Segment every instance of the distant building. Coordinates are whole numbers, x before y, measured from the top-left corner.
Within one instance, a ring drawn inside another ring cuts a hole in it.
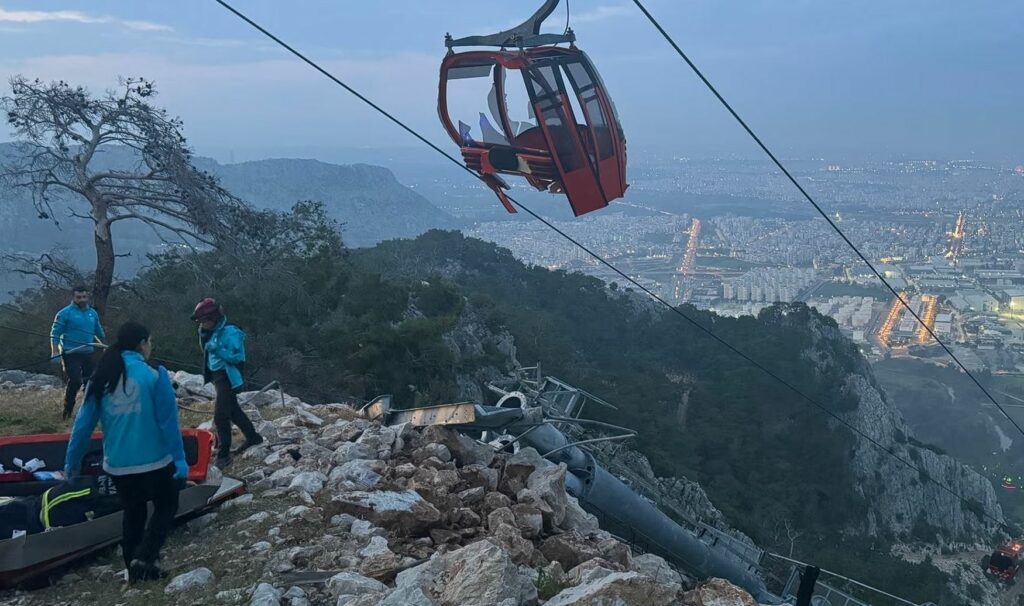
[[[1024,284],[1024,274],[1016,270],[996,269],[987,269],[983,270],[978,270],[975,275],[980,283],[998,287],[1020,285]]]
[[[1009,308],[1011,312],[1018,313],[1024,313],[1024,289],[1007,289],[1002,292],[1002,302]]]
[[[999,301],[989,294],[980,290],[964,290],[957,293],[949,298],[950,305],[958,311],[963,312],[986,313],[994,313],[998,311],[999,307]]]

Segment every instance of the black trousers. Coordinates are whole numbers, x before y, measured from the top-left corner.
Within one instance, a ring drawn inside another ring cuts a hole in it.
[[[111,475],[119,495],[123,508],[123,527],[122,548],[124,560],[127,567],[134,558],[149,563],[155,562],[171,528],[177,511],[180,481],[173,478],[175,470],[173,463],[163,468],[144,473],[123,475]],[[154,508],[152,515],[148,515],[148,502],[153,502]]]
[[[85,382],[89,381],[94,369],[93,353],[69,353],[62,355],[62,363],[67,383],[65,394],[65,411],[73,411],[77,394]]]
[[[232,431],[232,424],[237,425],[247,440],[254,441],[258,440],[259,436],[251,421],[241,408],[238,402],[236,390],[230,385],[230,380],[225,371],[214,371],[211,376],[216,392],[214,415],[214,422],[218,439],[218,457],[227,457],[231,454]]]

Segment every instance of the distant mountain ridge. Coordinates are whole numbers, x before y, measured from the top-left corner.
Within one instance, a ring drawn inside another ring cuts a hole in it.
[[[324,203],[331,217],[343,223],[343,239],[348,247],[366,247],[388,239],[415,237],[433,228],[458,229],[459,222],[413,190],[401,184],[388,168],[363,164],[337,165],[310,159],[269,159],[233,164],[221,164],[211,158],[197,157],[194,164],[220,178],[225,188],[258,208],[288,209],[299,200],[316,200]],[[19,252],[37,254],[51,250],[57,245],[86,270],[91,269],[94,258],[91,226],[88,221],[70,216],[68,203],[55,196],[54,216],[60,223],[59,228],[50,219],[40,219],[32,204],[29,192],[0,184],[0,252]],[[161,244],[147,227],[127,220],[114,226],[118,253],[131,255],[118,261],[118,275],[132,275],[145,260],[146,253],[159,250]],[[106,147],[96,166],[97,170],[110,166],[124,166],[133,159],[122,149]],[[0,274],[4,292],[29,286],[29,282],[9,274]],[[18,152],[14,143],[0,143],[0,162]]]
[[[414,237],[432,228],[455,229],[459,221],[431,204],[427,199],[398,181],[388,168],[364,164],[340,165],[309,159],[268,159],[232,164],[221,164],[206,158],[197,161],[197,165],[218,176],[226,189],[257,207],[284,210],[290,208],[296,201],[308,199],[324,202],[331,216],[344,224],[344,239],[347,245],[356,247],[369,246],[386,239]]]

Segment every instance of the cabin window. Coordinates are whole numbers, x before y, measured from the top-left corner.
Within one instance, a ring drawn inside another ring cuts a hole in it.
[[[497,104],[495,77],[503,77],[501,68],[492,61],[487,63],[463,65],[451,68],[448,72],[447,83],[447,109],[449,118],[458,128],[462,136],[464,146],[476,142],[505,145],[509,144],[501,118],[500,108]]]
[[[585,115],[593,134],[595,146],[600,159],[604,160],[614,157],[615,149],[609,123],[601,105],[597,87],[585,66],[580,62],[569,62],[565,66],[579,102],[584,107]]]
[[[993,553],[990,559],[990,565],[1000,570],[1005,570],[1011,568],[1013,565],[1013,560],[1007,556],[1000,553]]]
[[[524,75],[530,89],[533,101],[540,108],[540,118],[544,123],[554,144],[553,152],[557,154],[562,167],[562,171],[566,173],[574,171],[584,166],[584,159],[580,156],[575,120],[566,115],[566,109],[563,101],[566,91],[559,72],[554,65],[544,65],[535,68],[524,70]]]

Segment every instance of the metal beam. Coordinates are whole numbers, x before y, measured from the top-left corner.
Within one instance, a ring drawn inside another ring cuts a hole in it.
[[[470,425],[476,420],[476,405],[472,403],[457,403],[435,406],[391,411],[388,415],[388,425],[394,425],[408,423],[415,426],[445,425]]]
[[[559,5],[559,0],[546,0],[544,4],[528,19],[521,24],[513,28],[489,35],[471,36],[455,39],[449,34],[445,36],[445,44],[447,48],[473,46],[512,47],[524,48],[562,43],[571,43],[575,41],[575,36],[571,29],[567,29],[563,34],[540,34],[540,29],[543,22],[555,9]]]

